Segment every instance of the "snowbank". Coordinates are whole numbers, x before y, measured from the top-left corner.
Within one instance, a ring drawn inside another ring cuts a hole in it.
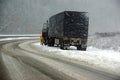
[[[90,46],[87,48],[87,51],[80,51],[76,50],[76,47],[71,47],[70,50],[62,50],[57,47],[50,47],[42,45],[39,44],[41,43],[34,43],[33,46],[34,46],[45,51],[49,51],[48,52],[49,55],[50,53],[54,55],[64,56],[65,57],[76,60],[82,62],[86,63],[87,65],[96,67],[101,69],[106,70],[110,72],[112,72],[116,74],[120,74],[120,68],[119,70],[120,66],[120,52],[118,52],[113,50],[107,49],[109,50],[104,50],[100,49]]]
[[[28,39],[32,39],[37,38],[39,37],[12,37],[10,38],[1,38],[0,41],[4,41],[15,40]]]
[[[39,34],[0,34],[0,37],[6,37],[4,36],[9,37],[26,37],[27,36],[31,37],[35,36],[36,37],[41,35]]]
[[[93,36],[89,37],[88,44],[89,46],[93,46],[101,49],[111,49],[117,51],[119,51],[120,53],[120,35],[110,36],[103,37],[99,36],[96,36],[95,38],[95,34],[93,38]]]

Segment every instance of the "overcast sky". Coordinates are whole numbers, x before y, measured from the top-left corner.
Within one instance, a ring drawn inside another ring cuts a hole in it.
[[[89,20],[90,18],[89,27],[89,33],[102,32],[113,32],[120,31],[120,13],[119,0],[0,0],[0,34],[27,34],[31,33],[30,34],[34,33],[37,34],[41,33],[42,26],[45,21],[51,16],[55,14],[60,12],[69,10],[76,11],[84,11],[89,13]]]

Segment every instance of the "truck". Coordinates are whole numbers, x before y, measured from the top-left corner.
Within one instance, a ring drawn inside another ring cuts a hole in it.
[[[44,39],[44,44],[50,46],[55,46],[55,45],[60,47],[62,49],[68,49],[68,47],[72,46],[76,46],[77,48],[77,50],[81,50],[85,51],[87,47],[88,32],[88,28],[89,22],[88,12],[84,12],[72,11],[64,11],[62,12],[57,14],[52,16],[53,17],[48,18],[50,19],[46,21],[46,24],[45,22],[42,30],[42,34]]]

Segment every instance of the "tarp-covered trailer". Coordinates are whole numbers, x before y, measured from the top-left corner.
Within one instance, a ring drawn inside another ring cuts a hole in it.
[[[70,46],[76,46],[78,50],[86,50],[87,45],[88,31],[88,26],[89,22],[88,13],[86,12],[69,11],[68,11],[63,11],[65,12],[62,12],[51,17],[50,18],[47,22],[48,27],[47,25],[48,31],[47,42],[48,46],[54,46],[55,43],[58,47],[59,45],[61,49],[66,49]]]

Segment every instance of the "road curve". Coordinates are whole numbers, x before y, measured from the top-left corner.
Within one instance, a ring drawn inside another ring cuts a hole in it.
[[[104,72],[93,69],[82,65],[78,62],[76,64],[76,61],[67,59],[67,58],[56,56],[58,55],[53,55],[48,53],[48,51],[44,51],[41,49],[38,50],[31,45],[33,43],[39,41],[36,39],[28,39],[24,40],[18,40],[4,41],[0,42],[0,70],[0,80],[120,80],[120,76]]]

